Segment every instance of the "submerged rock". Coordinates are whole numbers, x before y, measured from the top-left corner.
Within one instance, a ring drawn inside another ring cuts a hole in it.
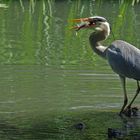
[[[124,136],[124,132],[118,129],[116,129],[108,128],[108,138],[120,138]]]
[[[75,124],[74,127],[79,130],[83,130],[85,128],[85,124],[82,122]]]

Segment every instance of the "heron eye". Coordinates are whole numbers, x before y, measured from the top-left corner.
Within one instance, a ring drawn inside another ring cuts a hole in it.
[[[89,25],[96,24],[96,22],[92,21],[91,22],[90,20]]]

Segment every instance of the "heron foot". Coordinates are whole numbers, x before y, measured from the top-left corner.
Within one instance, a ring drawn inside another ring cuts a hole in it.
[[[138,116],[138,108],[136,107],[130,107],[128,106],[123,112],[124,115],[129,117],[134,116]]]

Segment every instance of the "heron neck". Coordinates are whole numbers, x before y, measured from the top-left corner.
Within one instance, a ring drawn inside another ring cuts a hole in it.
[[[106,51],[107,47],[106,47],[100,44],[102,43],[99,43],[103,40],[105,40],[105,36],[101,36],[100,34],[97,34],[93,32],[90,36],[89,39],[91,47],[95,53],[99,55],[100,56],[105,59],[106,57]]]

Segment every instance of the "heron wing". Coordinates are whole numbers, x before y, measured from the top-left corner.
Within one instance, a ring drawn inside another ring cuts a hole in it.
[[[134,46],[124,41],[120,40],[116,40],[107,48],[106,52],[106,56],[111,67],[116,73],[122,76],[129,77],[127,78],[132,78],[138,80],[140,80],[140,50]]]

